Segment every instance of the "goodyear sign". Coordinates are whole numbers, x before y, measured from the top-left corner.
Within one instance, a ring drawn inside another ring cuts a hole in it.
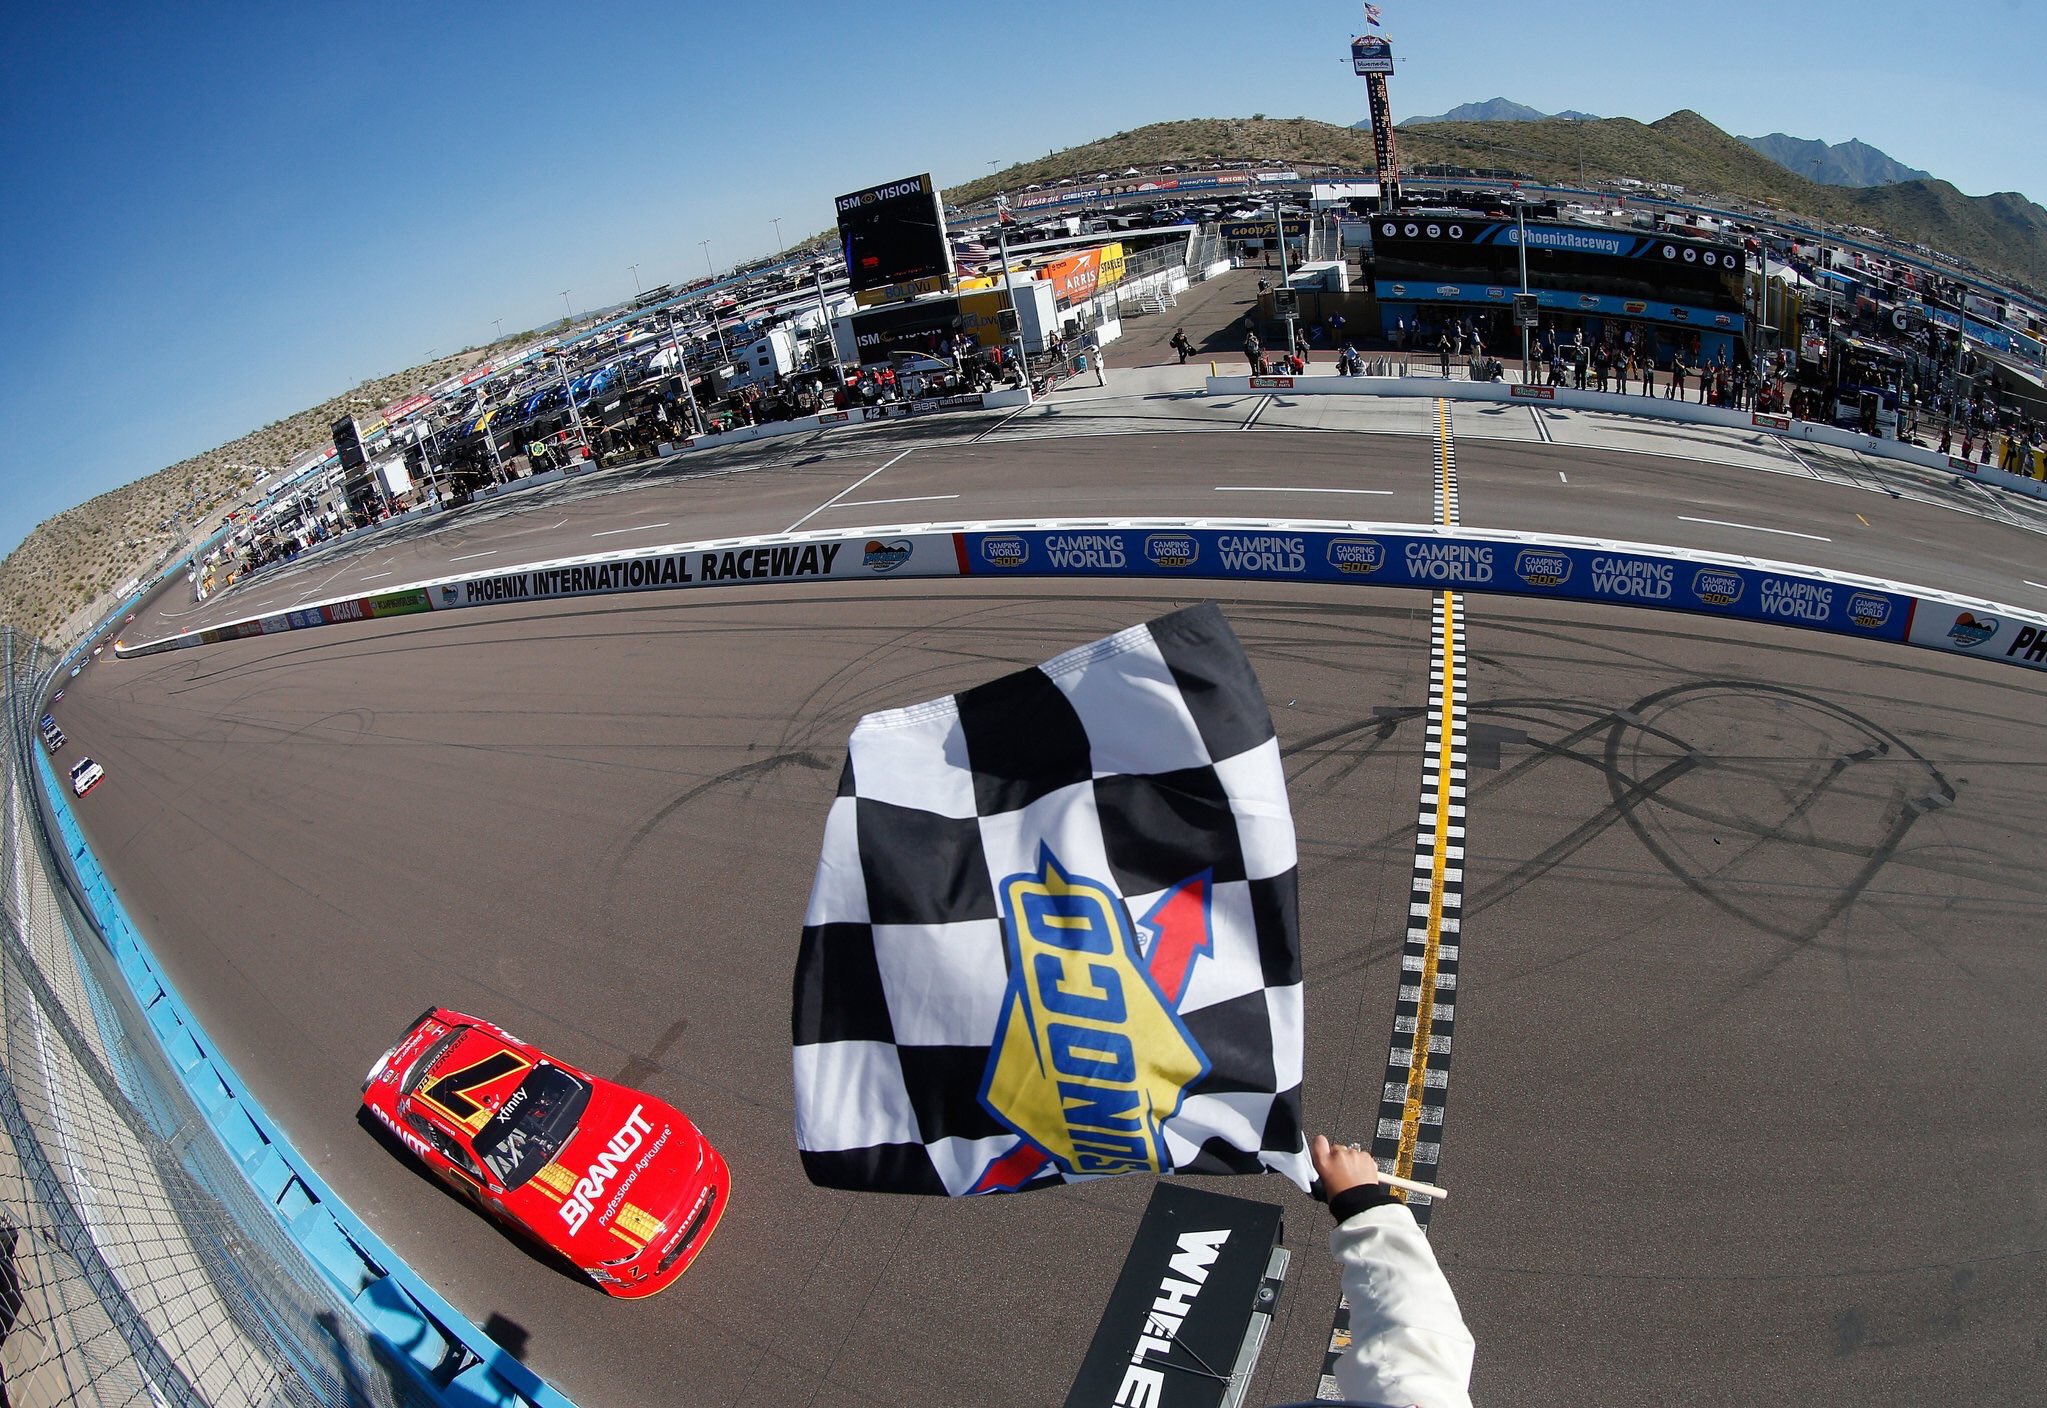
[[[1162,931],[1148,960],[1139,952],[1134,926],[1119,894],[1100,880],[1069,872],[1048,847],[1041,847],[1036,868],[1006,877],[1000,891],[1010,977],[981,1093],[981,1104],[1027,1145],[1021,1169],[1014,1150],[998,1157],[979,1184],[978,1192],[1033,1176],[1046,1159],[1066,1173],[1097,1175],[1173,1169],[1160,1127],[1178,1111],[1187,1088],[1207,1073],[1210,1063],[1178,1017],[1176,1006],[1189,964],[1206,943],[1207,877],[1195,880],[1200,933]]]
[[[1266,240],[1275,238],[1273,219],[1260,219],[1224,221],[1220,225],[1221,237],[1226,240]],[[1290,217],[1282,221],[1286,239],[1304,238],[1308,232],[1309,220],[1301,217]]]

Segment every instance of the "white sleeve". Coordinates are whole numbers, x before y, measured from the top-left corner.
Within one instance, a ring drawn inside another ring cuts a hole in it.
[[[1425,1237],[1404,1204],[1395,1202],[1372,1207],[1347,1219],[1331,1233],[1331,1252],[1341,1268],[1344,1290],[1350,1306],[1351,1342],[1336,1364],[1336,1382],[1347,1400],[1397,1408],[1470,1408],[1469,1383],[1475,1349],[1452,1292]]]

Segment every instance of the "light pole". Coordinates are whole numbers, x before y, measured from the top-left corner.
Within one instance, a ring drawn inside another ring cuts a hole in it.
[[[722,356],[729,362],[730,355],[723,336],[721,322],[717,309],[713,304],[710,308],[710,320],[718,340]],[[710,241],[706,239],[699,242],[706,259],[707,271],[712,282],[716,282],[715,268],[711,260],[708,249]]]
[[[421,449],[423,466],[426,471],[429,483],[434,493],[437,504],[445,503],[438,475],[438,446],[437,433],[430,418],[422,426],[425,434],[415,434],[415,443]]]
[[[639,277],[638,271],[640,266],[636,263],[629,266],[635,282],[636,294],[645,292]]]
[[[483,429],[487,451],[491,462],[493,483],[506,483],[501,455],[496,442],[496,428],[486,424]]]
[[[783,241],[780,229],[781,221],[779,217],[770,217],[775,230],[776,246],[776,254],[780,255],[784,249]]]
[[[846,383],[843,366],[837,350],[836,341],[832,333],[831,322],[820,271],[813,267],[813,277],[822,326],[831,354],[836,381],[835,390],[843,389]]]
[[[565,313],[565,322],[573,322],[573,316],[569,296],[570,290],[566,289],[559,292],[564,301]]]
[[[502,318],[494,318],[493,321],[496,331],[496,341],[503,341],[502,324]]]
[[[1024,389],[1028,400],[1032,386],[1027,347],[1014,299],[1013,283],[1006,241],[1006,232],[1009,216],[1005,193],[997,193],[997,214],[998,243],[1003,266],[1005,300],[1017,325],[1017,348]]]
[[[1519,263],[1520,291],[1524,298],[1529,294],[1525,233],[1525,202],[1516,190],[1517,250]],[[1521,309],[1517,306],[1516,319],[1520,326],[1522,353],[1522,384],[1530,383],[1530,329],[1523,317]]]
[[[1279,247],[1281,280],[1280,289],[1288,289],[1287,249],[1279,195],[1275,192],[1272,203],[1275,223],[1275,236]],[[1293,354],[1295,343],[1295,318],[1290,310],[1284,315],[1287,333],[1286,352],[1289,357]]]
[[[556,361],[578,441],[587,447],[589,443],[575,398],[568,373],[566,356],[559,349],[551,353]]]
[[[679,340],[675,336],[673,315],[671,310],[665,307],[661,310],[669,339],[669,344],[675,355],[675,371],[681,380],[692,419],[691,434],[701,434],[705,428],[700,406],[696,400],[684,353]]]

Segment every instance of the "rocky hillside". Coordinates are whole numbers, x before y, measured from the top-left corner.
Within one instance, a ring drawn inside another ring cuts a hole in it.
[[[1544,180],[1593,181],[1623,177],[1681,185],[1691,192],[1772,204],[1803,217],[1884,229],[1901,239],[1945,250],[2011,280],[2047,289],[2047,212],[2014,192],[1971,198],[1944,181],[1930,180],[1859,189],[1819,184],[1799,176],[1688,109],[1647,124],[1632,119],[1442,122],[1398,129],[1403,165],[1436,164],[1513,169]],[[1155,124],[1075,147],[948,190],[948,199],[965,204],[1025,185],[1158,164],[1248,158],[1310,170],[1327,165],[1369,169],[1373,160],[1370,132],[1302,118],[1253,118],[1199,119]]]
[[[131,578],[147,574],[209,534],[228,510],[253,497],[256,484],[312,447],[328,444],[331,424],[345,414],[375,410],[481,360],[491,349],[476,349],[368,383],[95,498],[41,523],[0,565],[0,622],[52,642],[68,641],[81,633],[118,601],[118,589]]]

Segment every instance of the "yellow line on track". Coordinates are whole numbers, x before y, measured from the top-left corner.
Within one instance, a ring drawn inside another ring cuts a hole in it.
[[[1451,486],[1450,426],[1448,402],[1440,399],[1436,402],[1437,420],[1437,478],[1440,520],[1444,526],[1451,526],[1454,522]]]
[[[1438,720],[1434,838],[1427,930],[1395,1173],[1404,1178],[1412,1174],[1428,1070],[1440,951],[1451,800],[1454,711],[1456,698],[1455,649],[1457,634],[1457,603],[1455,593],[1444,592],[1441,597],[1444,620],[1440,714]]]
[[[1426,1091],[1440,954],[1449,836],[1456,709],[1460,682],[1457,678],[1458,600],[1453,591],[1440,594],[1443,628],[1440,662],[1440,701],[1436,741],[1434,819],[1431,876],[1423,966],[1420,976],[1395,1174],[1411,1177]],[[1436,400],[1439,519],[1444,526],[1453,526],[1456,518],[1453,490],[1450,411],[1447,399]]]

